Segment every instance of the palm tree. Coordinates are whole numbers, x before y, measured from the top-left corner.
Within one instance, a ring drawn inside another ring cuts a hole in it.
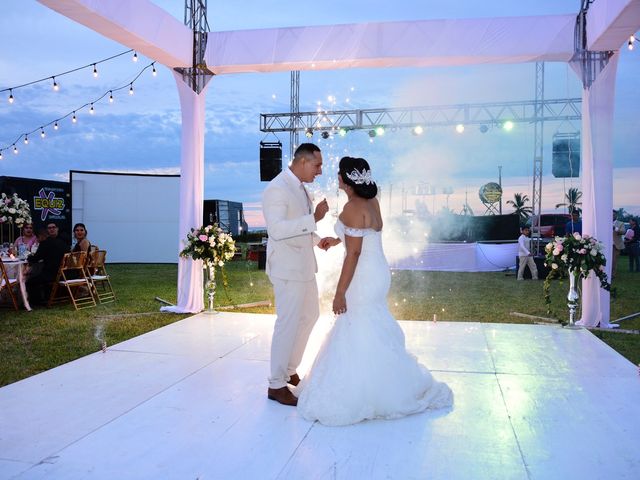
[[[568,207],[568,210],[570,213],[575,210],[581,210],[577,207],[583,203],[580,200],[582,196],[582,192],[578,188],[572,187],[565,193],[565,202],[557,204],[555,208]]]
[[[518,193],[514,193],[514,200],[508,200],[506,203],[513,206],[515,211],[512,213],[518,215],[520,220],[520,224],[523,225],[527,222],[526,221],[530,216],[532,212],[532,207],[526,206],[526,203],[530,201],[526,194]]]

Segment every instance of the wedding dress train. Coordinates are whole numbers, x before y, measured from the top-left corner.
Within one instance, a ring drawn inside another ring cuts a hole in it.
[[[310,371],[295,390],[298,398],[298,410],[305,419],[333,426],[354,424],[366,419],[382,418],[392,419],[423,411],[451,406],[453,402],[453,394],[446,384],[435,381],[428,370],[411,354],[406,351],[403,331],[388,309],[386,301],[391,275],[382,247],[381,233],[371,229],[350,229],[338,221],[335,227],[336,233],[344,243],[344,235],[363,237],[362,249],[353,278],[346,293],[347,312],[339,316],[321,348]]]

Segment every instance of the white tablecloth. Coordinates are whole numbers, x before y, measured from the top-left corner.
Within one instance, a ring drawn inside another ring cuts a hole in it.
[[[17,278],[19,285],[23,303],[26,310],[31,311],[30,305],[28,301],[28,296],[26,286],[26,270],[28,266],[28,262],[26,260],[18,259],[3,259],[2,260],[10,278]]]

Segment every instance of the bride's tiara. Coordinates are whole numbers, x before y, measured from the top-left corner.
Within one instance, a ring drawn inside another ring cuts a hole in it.
[[[347,178],[354,182],[355,184],[359,185],[364,184],[369,185],[375,183],[372,178],[371,170],[367,170],[364,167],[361,172],[356,168],[352,172],[346,174]]]

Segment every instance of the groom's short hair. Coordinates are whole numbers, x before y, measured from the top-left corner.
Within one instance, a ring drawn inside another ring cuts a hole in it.
[[[302,158],[306,156],[313,157],[314,152],[321,152],[320,148],[316,145],[312,143],[303,143],[298,146],[294,153],[293,162],[297,162]]]

